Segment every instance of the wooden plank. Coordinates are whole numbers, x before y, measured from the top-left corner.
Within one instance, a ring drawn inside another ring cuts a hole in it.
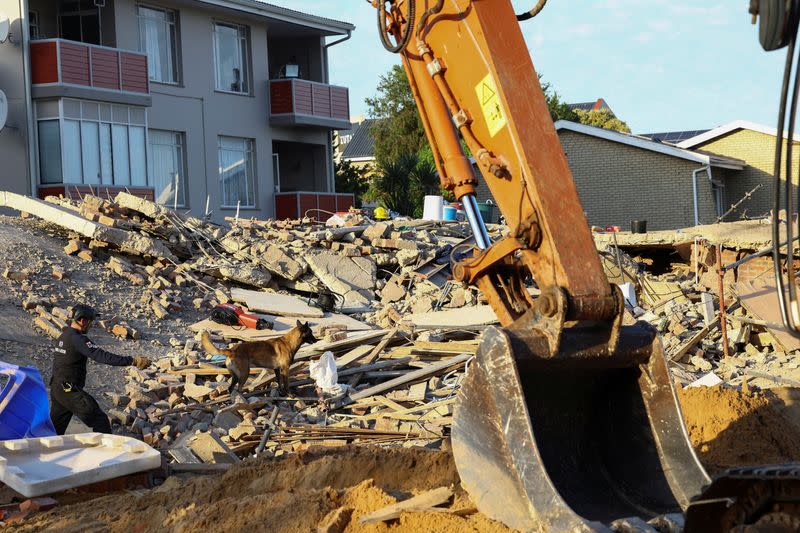
[[[398,333],[398,328],[395,327],[388,332],[374,349],[364,358],[364,362],[367,364],[371,363],[377,359],[380,354],[385,348],[395,337]],[[357,373],[348,382],[349,387],[355,387],[363,376],[363,373]]]
[[[357,361],[372,351],[375,347],[374,345],[364,344],[354,348],[345,354],[335,359],[335,361],[337,368],[343,368],[352,363]]]
[[[425,313],[411,314],[404,318],[404,321],[411,322],[415,327],[434,328],[456,328],[462,326],[477,326],[494,324],[498,322],[495,312],[489,305],[480,305],[476,306]]]
[[[422,511],[442,504],[450,500],[453,495],[453,489],[449,487],[441,487],[436,489],[430,490],[408,499],[367,514],[360,518],[360,523],[364,524],[380,522],[396,519],[404,512],[413,511]]]
[[[348,405],[358,400],[393,389],[406,384],[429,376],[445,370],[455,365],[462,364],[474,356],[471,354],[463,354],[432,364],[426,368],[414,371],[401,377],[399,377],[352,394],[346,398],[340,406]]]
[[[360,332],[348,332],[348,337],[342,340],[327,343],[322,341],[311,345],[302,347],[296,355],[295,360],[300,360],[307,359],[327,351],[332,351],[334,352],[350,348],[363,343],[367,343],[385,335],[388,330],[372,330]]]

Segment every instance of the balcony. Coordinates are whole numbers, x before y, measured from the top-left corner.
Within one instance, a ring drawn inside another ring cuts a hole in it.
[[[271,125],[310,126],[323,127],[333,129],[346,129],[350,127],[349,106],[349,93],[347,88],[312,81],[296,79],[270,80],[270,100],[271,104],[270,121]]]
[[[151,102],[149,87],[147,57],[142,53],[60,39],[46,39],[31,41],[31,70],[33,98],[52,98],[65,97],[91,99],[124,104],[150,106]]]

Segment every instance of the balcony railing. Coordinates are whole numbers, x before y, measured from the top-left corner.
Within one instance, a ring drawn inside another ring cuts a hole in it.
[[[147,56],[142,53],[60,39],[47,39],[31,41],[31,76],[34,89],[55,88],[89,89],[149,98],[149,88]]]
[[[270,97],[271,107],[270,122],[275,125],[319,126],[334,129],[345,129],[350,127],[349,104],[349,92],[347,88],[312,81],[296,79],[270,80]]]
[[[275,193],[275,219],[278,220],[303,218],[307,214],[320,220],[326,220],[335,212],[347,212],[354,204],[354,194],[339,193],[299,191],[297,192],[283,192]]]

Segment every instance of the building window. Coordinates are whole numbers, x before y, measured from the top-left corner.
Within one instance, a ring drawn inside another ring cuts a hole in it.
[[[216,90],[239,93],[249,93],[248,52],[248,33],[246,27],[231,24],[219,23],[214,23],[213,33],[215,68]]]
[[[38,136],[40,181],[44,184],[49,183],[83,184],[92,185],[148,186],[146,139],[146,114],[142,108],[67,99],[59,101],[37,101]]]
[[[150,80],[163,83],[177,84],[179,82],[178,67],[176,12],[172,10],[138,6],[138,11],[140,50],[147,53],[148,61],[148,72]]]
[[[256,207],[255,196],[255,176],[253,146],[253,141],[248,139],[220,136],[219,141],[219,174],[221,189],[221,207],[241,207],[252,208]]]
[[[59,183],[62,181],[62,173],[60,141],[60,127],[59,120],[41,120],[38,124],[39,152],[40,174],[42,184]]]
[[[154,186],[156,201],[161,204],[170,206],[185,207],[185,151],[184,134],[179,132],[158,130],[149,130],[149,143],[150,153],[148,158],[150,183]]]
[[[31,40],[40,39],[40,34],[39,15],[38,11],[29,11],[29,35]]]

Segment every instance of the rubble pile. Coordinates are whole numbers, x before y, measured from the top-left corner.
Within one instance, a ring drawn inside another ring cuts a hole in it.
[[[191,217],[126,193],[104,199],[88,196],[79,201],[56,198],[38,200],[0,192],[0,204],[47,221],[69,260],[53,258],[30,265],[9,256],[0,272],[37,328],[54,337],[70,318],[66,301],[92,300],[92,293],[65,294],[61,287],[82,268],[104,275],[98,290],[103,291],[114,283],[136,288],[137,298],[105,306],[100,324],[109,333],[128,342],[148,341],[156,330],[170,332],[150,369],[129,369],[124,390],[107,393],[116,432],[134,435],[162,451],[176,471],[199,471],[232,464],[254,455],[277,457],[316,446],[371,445],[383,447],[414,446],[439,447],[447,444],[455,399],[467,362],[476,354],[480,331],[498,320],[478,290],[452,281],[451,262],[473,252],[469,228],[462,223],[413,220],[373,221],[357,213],[337,214],[324,223],[313,219],[274,221],[227,219],[225,225]],[[723,273],[721,289],[714,255],[685,235],[665,243],[652,236],[640,250],[630,236],[596,236],[608,280],[625,288],[628,323],[642,319],[658,329],[676,382],[683,386],[710,385],[763,388],[800,385],[800,369],[795,357],[800,344],[775,327],[774,305],[764,299],[770,288],[734,270]],[[290,370],[290,393],[281,392],[272,369],[252,368],[242,392],[234,391],[224,355],[205,352],[198,339],[206,330],[220,350],[240,342],[274,339],[285,334],[299,322],[308,322],[319,342],[301,347]],[[265,330],[211,321],[211,310],[230,301],[268,326]],[[502,228],[490,227],[493,239],[501,237]]]
[[[497,321],[477,290],[449,281],[451,259],[471,252],[472,245],[465,224],[402,220],[376,223],[356,213],[338,214],[324,224],[313,219],[277,221],[230,219],[223,226],[184,215],[123,192],[113,199],[85,196],[79,201],[50,197],[44,201],[3,193],[1,203],[47,221],[64,243],[64,254],[80,259],[27,268],[12,261],[4,273],[25,310],[32,314],[35,326],[54,338],[69,321],[68,297],[55,289],[77,268],[98,268],[115,282],[137,287],[138,298],[101,315],[99,326],[120,339],[146,340],[148,329],[174,325],[168,349],[148,370],[129,369],[124,391],[105,393],[113,408],[108,410],[118,433],[131,434],[164,451],[176,464],[235,462],[256,450],[264,433],[263,454],[277,456],[312,445],[335,446],[352,443],[437,445],[449,432],[454,401],[466,361],[475,354],[480,326]],[[204,353],[198,341],[202,331],[210,331],[217,346],[283,336],[298,321],[309,322],[320,342],[300,349],[291,371],[290,396],[280,394],[271,369],[254,368],[243,392],[231,394],[231,379],[223,356]],[[183,323],[187,316],[206,316],[216,305],[232,301],[265,321],[271,328],[260,330],[220,324],[207,319]],[[319,388],[308,370],[324,354],[333,362],[340,382],[332,391]],[[451,311],[467,307],[477,312],[475,317]],[[93,304],[90,294],[70,294],[72,300],[87,298]],[[320,300],[327,293],[327,306]]]

